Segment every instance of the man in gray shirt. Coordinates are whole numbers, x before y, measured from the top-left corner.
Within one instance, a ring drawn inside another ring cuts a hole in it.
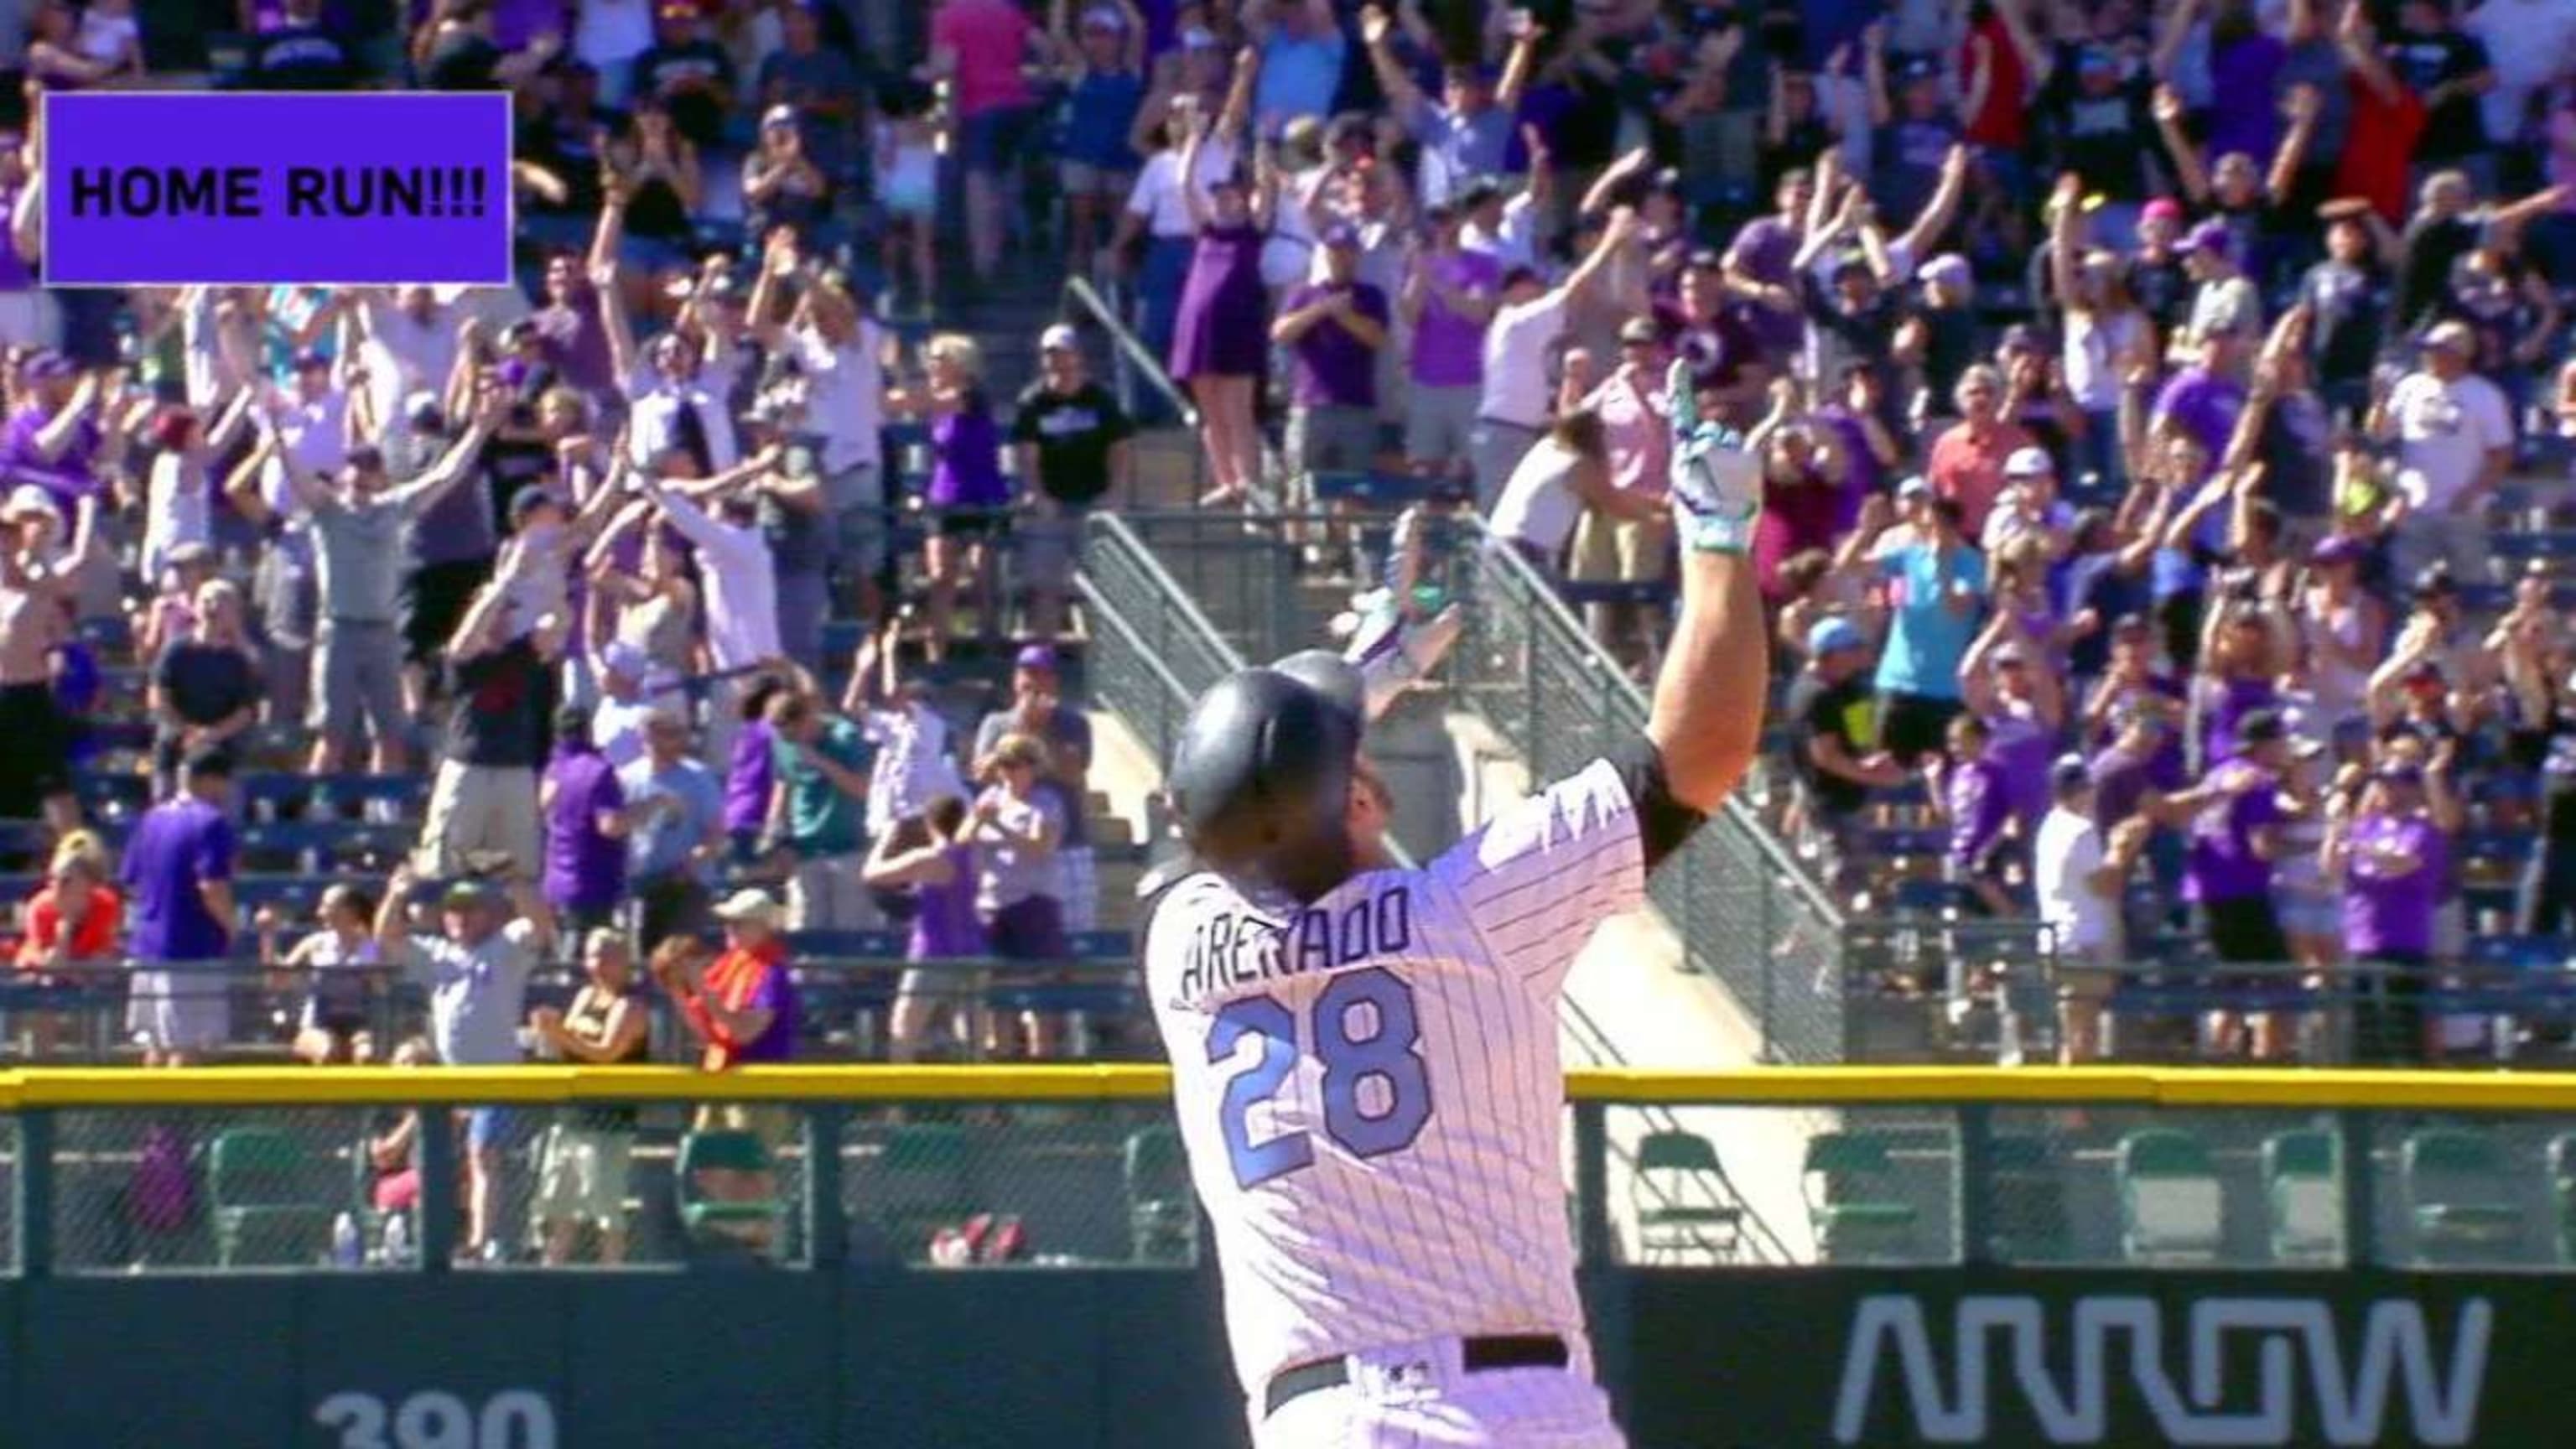
[[[483,398],[468,429],[435,463],[409,481],[395,486],[379,448],[353,447],[337,480],[301,472],[279,454],[297,504],[308,516],[315,549],[321,606],[314,656],[310,726],[315,732],[310,768],[318,775],[343,769],[363,716],[375,773],[399,773],[409,766],[400,678],[404,530],[459,482],[473,475],[481,451],[506,413],[507,397],[496,392]],[[261,446],[273,449],[276,435],[269,433]]]
[[[432,1035],[441,1063],[453,1066],[515,1065],[520,1059],[518,1028],[526,1016],[526,986],[534,968],[551,952],[555,934],[553,915],[531,883],[515,879],[507,894],[487,881],[463,878],[449,885],[440,900],[441,933],[414,935],[409,928],[409,898],[416,880],[408,862],[393,871],[374,926],[382,962],[404,968],[430,992]],[[501,1154],[508,1121],[501,1109],[485,1107],[468,1111],[468,1254],[499,1257]]]

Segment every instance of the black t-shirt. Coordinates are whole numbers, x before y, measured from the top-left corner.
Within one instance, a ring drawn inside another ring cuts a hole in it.
[[[1925,327],[1926,341],[1923,369],[1924,388],[1930,394],[1929,411],[1936,416],[1952,412],[1956,387],[1963,373],[1979,359],[1977,313],[1966,307],[1924,307],[1914,314]]]
[[[2311,355],[2320,383],[2354,383],[2366,381],[2377,359],[2385,332],[2390,300],[2387,282],[2374,271],[2329,260],[2311,267],[2301,282],[2300,299],[2312,308]]]
[[[2461,80],[2491,68],[2484,43],[2471,36],[2447,29],[2429,33],[2399,32],[2386,48],[2386,59],[2398,78],[2419,98],[2441,84]],[[2486,140],[2480,97],[2458,92],[2430,108],[2414,154],[2418,162],[2453,161],[2483,150]]]
[[[535,768],[545,759],[551,703],[550,671],[528,638],[522,637],[500,648],[447,664],[448,692],[451,699],[446,755],[450,760],[469,765]]]
[[[186,724],[210,726],[258,703],[263,691],[260,677],[249,656],[241,650],[191,641],[173,644],[164,650],[154,669],[153,682],[165,695],[173,712]]]
[[[674,46],[655,45],[635,58],[635,86],[638,96],[660,96],[669,110],[675,130],[701,147],[716,145],[722,138],[725,116],[723,106],[714,92],[699,84],[676,90],[683,83],[704,81],[730,90],[736,76],[729,56],[720,46],[708,41],[693,41]]]
[[[2476,222],[2462,218],[2433,218],[2420,216],[2410,221],[2401,234],[2394,321],[2401,330],[2411,332],[2430,322],[2449,291],[2451,272],[2459,258],[2478,247],[2482,229]]]
[[[1846,815],[1861,809],[1868,799],[1868,787],[1820,768],[1812,758],[1812,744],[1823,737],[1839,740],[1847,754],[1857,760],[1874,750],[1873,697],[1863,678],[1856,676],[1833,685],[1811,672],[1802,672],[1793,682],[1786,698],[1786,711],[1792,723],[1794,768],[1817,805],[1834,815]]]
[[[501,88],[495,73],[504,53],[492,41],[470,30],[457,29],[435,40],[423,67],[422,83],[425,89],[447,91],[493,90]]]
[[[2147,84],[2141,78],[2097,94],[2070,83],[2047,98],[2045,113],[2057,139],[2061,169],[2075,173],[2088,190],[2114,199],[2133,200],[2147,195],[2145,159],[2155,145]]]
[[[1052,393],[1041,381],[1032,383],[1018,398],[1009,440],[1036,446],[1038,489],[1050,499],[1067,505],[1088,505],[1110,487],[1110,456],[1113,446],[1133,436],[1134,427],[1116,400],[1095,382],[1086,382],[1070,395]]]
[[[354,79],[355,68],[348,50],[339,39],[317,26],[287,25],[257,37],[249,66],[260,90],[312,91],[345,89]]]
[[[2187,318],[2194,287],[2178,252],[2156,259],[2141,253],[2127,258],[2125,279],[2131,296],[2156,324],[2160,333],[2171,333]]]

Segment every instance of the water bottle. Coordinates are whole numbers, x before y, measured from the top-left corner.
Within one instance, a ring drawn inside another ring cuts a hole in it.
[[[387,1217],[382,1234],[383,1259],[390,1265],[405,1265],[411,1260],[409,1217],[407,1212],[396,1212]]]
[[[364,1255],[362,1235],[354,1215],[346,1210],[338,1214],[333,1223],[331,1251],[334,1266],[345,1269],[362,1266]]]

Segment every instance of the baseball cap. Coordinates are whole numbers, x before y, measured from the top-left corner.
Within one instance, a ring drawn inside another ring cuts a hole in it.
[[[799,117],[793,106],[782,103],[769,107],[762,115],[760,123],[762,129],[795,128],[799,123]]]
[[[2312,549],[2310,557],[2312,563],[2323,567],[2357,562],[2365,551],[2359,540],[2347,535],[2338,534],[2323,539]]]
[[[2148,620],[2143,614],[2131,612],[2120,616],[2112,623],[2111,632],[2114,637],[2146,637],[2150,632]]]
[[[308,350],[297,354],[292,363],[292,369],[299,373],[327,369],[332,365],[331,359],[317,351]]]
[[[1205,50],[1218,48],[1219,41],[1212,31],[1200,26],[1192,26],[1182,32],[1180,37],[1181,43],[1185,48],[1195,50]]]
[[[1079,335],[1070,324],[1059,323],[1048,326],[1039,336],[1039,348],[1041,352],[1058,351],[1080,351]]]
[[[2182,250],[2229,257],[2233,251],[2233,236],[2223,221],[2212,219],[2200,223],[2191,229],[2182,242]]]
[[[30,483],[20,485],[8,494],[5,505],[0,505],[0,519],[13,520],[33,516],[60,519],[61,511],[49,493],[39,485]]]
[[[1661,340],[1661,330],[1651,317],[1630,317],[1619,329],[1619,342],[1649,344]]]
[[[2015,451],[2008,458],[2004,467],[2005,476],[2011,478],[2054,476],[2054,462],[2044,449],[2034,446],[2026,446]]]
[[[1082,25],[1086,28],[1093,28],[1124,33],[1125,19],[1122,13],[1113,6],[1095,5],[1086,10],[1082,16]]]
[[[61,353],[46,348],[33,354],[23,363],[22,372],[28,379],[43,380],[69,376],[76,371],[75,365]]]
[[[2018,641],[2003,643],[1995,649],[1991,657],[1996,664],[2009,664],[2020,665],[2030,663],[2031,655],[2028,649]]]
[[[601,653],[601,664],[604,671],[640,681],[648,671],[650,663],[649,655],[637,645],[623,640],[610,643]]]
[[[2286,737],[2286,722],[2279,711],[2266,708],[2252,710],[2238,721],[2234,731],[2234,742],[2241,748],[2279,741]]]
[[[2420,784],[2424,777],[2423,768],[2412,761],[2400,759],[2387,761],[2379,765],[2374,772],[2376,778],[2384,782],[2399,784]]]
[[[1848,620],[1838,617],[1830,617],[1819,620],[1810,627],[1807,639],[1808,652],[1811,657],[1821,658],[1840,651],[1865,647],[1866,640],[1860,630]]]
[[[1042,644],[1032,644],[1022,647],[1015,656],[1013,665],[1017,669],[1055,673],[1059,666],[1058,656],[1052,647]]]
[[[778,906],[769,894],[756,888],[745,888],[737,891],[712,909],[718,920],[734,923],[752,923],[775,928],[778,920]]]
[[[1723,254],[1713,248],[1703,247],[1691,251],[1686,260],[1686,268],[1697,271],[1722,271],[1724,266]]]
[[[2141,211],[2141,219],[2146,222],[2159,220],[2177,222],[2183,219],[2184,212],[2178,201],[2170,197],[2156,197],[2146,202]]]
[[[559,506],[559,500],[546,486],[530,483],[522,487],[511,497],[508,512],[509,523],[514,527],[522,525],[542,507]]]
[[[2437,323],[2425,333],[2421,344],[2424,348],[2446,350],[2466,355],[2473,355],[2475,351],[2475,334],[2465,323],[2454,319]]]
[[[2402,682],[2409,684],[2420,684],[2424,683],[2439,684],[2443,682],[2444,676],[2440,663],[2432,658],[2424,658],[2416,661],[2405,670],[2401,677]]]
[[[1327,227],[1320,236],[1321,245],[1330,249],[1354,249],[1361,246],[1362,238],[1359,227],[1347,222],[1340,222]]]
[[[2052,790],[2061,795],[2091,785],[2090,766],[2080,754],[2068,753],[2058,757],[2050,766],[2049,779]]]
[[[461,909],[498,904],[502,894],[486,880],[468,877],[455,880],[447,885],[441,896],[442,909]]]
[[[1897,487],[1896,496],[1901,502],[1931,496],[1933,490],[1928,480],[1918,474],[1906,478]]]
[[[1967,286],[1972,280],[1972,270],[1963,256],[1953,253],[1933,257],[1919,269],[1919,277],[1928,284]]]
[[[1455,193],[1455,198],[1461,209],[1473,209],[1500,199],[1503,193],[1500,185],[1490,176],[1477,176],[1464,183]]]
[[[2456,593],[2457,587],[2447,562],[2434,562],[2421,569],[2412,581],[2412,594],[2418,598],[2430,596],[2449,596]]]

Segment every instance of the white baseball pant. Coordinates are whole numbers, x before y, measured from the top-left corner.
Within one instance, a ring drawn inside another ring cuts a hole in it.
[[[1351,1354],[1349,1383],[1300,1395],[1264,1419],[1258,1401],[1252,1406],[1255,1449],[1626,1449],[1626,1440],[1613,1420],[1607,1395],[1591,1380],[1588,1351],[1578,1344],[1571,1366],[1499,1369],[1469,1374],[1462,1369],[1460,1339],[1451,1337]]]

